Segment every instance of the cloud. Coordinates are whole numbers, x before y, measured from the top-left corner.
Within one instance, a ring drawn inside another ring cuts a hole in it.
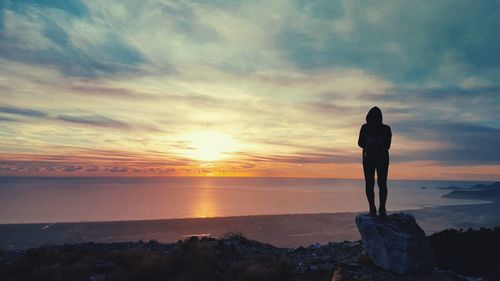
[[[296,155],[277,155],[271,154],[263,156],[246,154],[246,160],[249,161],[259,162],[278,163],[307,164],[332,163],[352,163],[359,162],[359,155],[354,155],[346,153],[323,153],[319,152],[313,153],[304,152]]]
[[[395,123],[396,132],[405,136],[430,142],[436,142],[444,145],[434,149],[430,148],[426,150],[415,153],[410,153],[403,156],[396,156],[395,159],[402,161],[420,160],[430,160],[437,161],[443,164],[450,165],[498,164],[500,164],[500,150],[497,145],[500,141],[500,129],[474,124],[447,122],[428,122],[424,123],[410,122]]]
[[[302,67],[312,68],[327,67],[332,64],[355,68],[361,68],[378,73],[393,81],[421,82],[429,79],[439,80],[437,67],[453,62],[445,58],[453,59],[456,65],[463,65],[463,72],[454,73],[460,77],[446,77],[461,80],[463,75],[470,73],[481,73],[493,80],[492,73],[498,73],[499,65],[490,59],[497,56],[494,46],[499,41],[494,31],[500,20],[495,15],[500,7],[498,3],[475,2],[472,6],[466,1],[443,1],[424,4],[411,2],[392,1],[383,4],[375,3],[316,1],[314,3],[306,2],[299,4],[308,22],[315,22],[314,29],[301,29],[293,25],[283,28],[280,41],[287,57]],[[299,44],[290,44],[290,42],[299,42]],[[321,34],[318,39],[315,34]],[[448,54],[455,54],[452,58]]]
[[[494,29],[500,23],[495,14],[500,5],[493,2],[443,1],[423,5],[409,2],[391,1],[382,5],[378,3],[361,3],[327,0],[314,2],[262,1],[232,3],[231,1],[189,2],[133,1],[104,5],[98,1],[46,2],[8,1],[3,10],[4,39],[0,47],[4,58],[58,67],[64,74],[80,76],[139,74],[146,72],[176,74],[191,67],[208,66],[236,73],[250,73],[288,69],[292,67],[309,70],[336,67],[359,69],[378,74],[389,80],[421,83],[426,80],[437,80],[449,74],[455,85],[473,77],[488,83],[498,75],[499,65],[492,58],[496,56],[497,37]],[[22,28],[24,33],[14,32]],[[457,73],[457,65],[463,69]]]
[[[54,152],[49,154],[37,153],[0,153],[0,166],[13,168],[24,167],[27,165],[41,169],[56,171],[61,171],[68,167],[72,169],[79,166],[83,170],[94,172],[99,171],[108,171],[113,167],[121,167],[126,166],[144,170],[154,167],[169,168],[191,165],[191,161],[178,156],[159,152],[146,154],[140,152],[136,152],[123,148],[120,150],[116,149],[112,150],[72,147],[67,144],[63,146],[52,147],[49,151]]]
[[[58,67],[64,74],[77,76],[92,77],[99,75],[133,71],[142,60],[140,54],[134,49],[127,46],[123,39],[107,27],[105,19],[91,18],[85,5],[81,2],[75,2],[71,4],[57,3],[8,1],[3,12],[4,16],[2,37],[4,38],[0,43],[0,56],[7,59]],[[22,34],[17,30],[23,30]]]
[[[38,110],[22,108],[15,107],[1,106],[0,107],[0,113],[4,113],[14,115],[18,115],[33,118],[44,118],[48,116],[48,113]]]
[[[89,125],[93,126],[109,128],[127,129],[131,126],[123,122],[115,120],[114,119],[102,116],[94,115],[78,116],[80,115],[57,115],[57,119],[68,122]]]
[[[384,3],[360,3],[345,1],[179,1],[133,1],[109,3],[90,1],[6,1],[0,8],[0,105],[0,148],[19,161],[8,164],[10,168],[25,167],[21,160],[34,162],[38,167],[62,171],[67,167],[83,167],[79,172],[108,173],[115,167],[129,167],[128,172],[170,173],[171,167],[181,167],[174,172],[203,170],[196,161],[185,158],[186,136],[193,132],[208,131],[230,135],[240,144],[239,149],[226,163],[264,172],[274,165],[302,167],[309,172],[319,165],[330,166],[359,163],[359,150],[356,146],[357,134],[368,109],[376,104],[382,108],[386,122],[393,127],[394,137],[392,160],[400,165],[418,160],[442,166],[461,165],[496,165],[498,156],[493,143],[498,143],[500,113],[496,105],[500,102],[499,89],[500,62],[496,59],[498,40],[496,33],[500,4],[493,2],[444,1],[419,3],[392,1]]]
[[[90,166],[92,167],[88,167],[87,166],[86,171],[93,172],[99,171],[99,168],[95,166]]]
[[[16,119],[8,117],[2,116],[0,116],[0,121],[9,122],[17,121]]]
[[[114,167],[107,169],[110,171],[108,172],[115,173],[119,173],[128,172],[128,168],[124,167]]]
[[[64,167],[62,170],[65,172],[74,172],[79,171],[83,169],[83,167],[77,166],[67,166],[68,167]]]

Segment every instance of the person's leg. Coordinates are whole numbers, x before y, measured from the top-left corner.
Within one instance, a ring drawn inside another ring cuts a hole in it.
[[[386,208],[387,192],[387,188],[388,166],[388,162],[383,161],[385,162],[378,164],[376,169],[377,173],[377,184],[379,188],[379,198],[380,200],[379,213],[382,217],[386,215]]]
[[[363,166],[365,181],[365,190],[369,205],[370,209],[370,213],[373,217],[374,216],[376,215],[376,211],[374,190],[375,178],[374,180],[375,172],[375,165],[372,164],[366,161],[363,162]]]

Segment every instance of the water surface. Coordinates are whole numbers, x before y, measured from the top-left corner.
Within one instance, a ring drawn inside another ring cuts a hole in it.
[[[128,177],[114,178],[107,177],[95,178],[45,178],[23,177],[0,177],[0,223],[69,222],[161,219],[203,217],[219,217],[249,215],[320,213],[331,213],[364,211],[367,207],[364,191],[364,182],[360,180],[325,179],[273,178],[230,178],[194,177],[132,178]],[[475,181],[424,181],[394,180],[389,182],[388,211],[444,205],[480,203],[484,201],[441,198],[448,190],[421,187],[444,187],[452,185],[466,187],[481,182]]]

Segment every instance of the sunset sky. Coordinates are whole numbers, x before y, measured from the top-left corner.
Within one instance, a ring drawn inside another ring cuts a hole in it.
[[[389,177],[403,179],[500,179],[500,1],[233,1],[229,0],[201,1],[16,1],[0,0],[0,175],[71,176],[270,176],[297,177],[362,178],[360,150],[357,146],[357,137],[368,110],[376,104],[383,110],[385,123],[392,127],[393,139]]]

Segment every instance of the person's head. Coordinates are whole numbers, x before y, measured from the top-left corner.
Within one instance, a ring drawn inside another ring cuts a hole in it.
[[[378,125],[382,124],[382,113],[380,109],[376,106],[375,106],[371,108],[366,116],[366,120],[367,124],[372,125]]]

